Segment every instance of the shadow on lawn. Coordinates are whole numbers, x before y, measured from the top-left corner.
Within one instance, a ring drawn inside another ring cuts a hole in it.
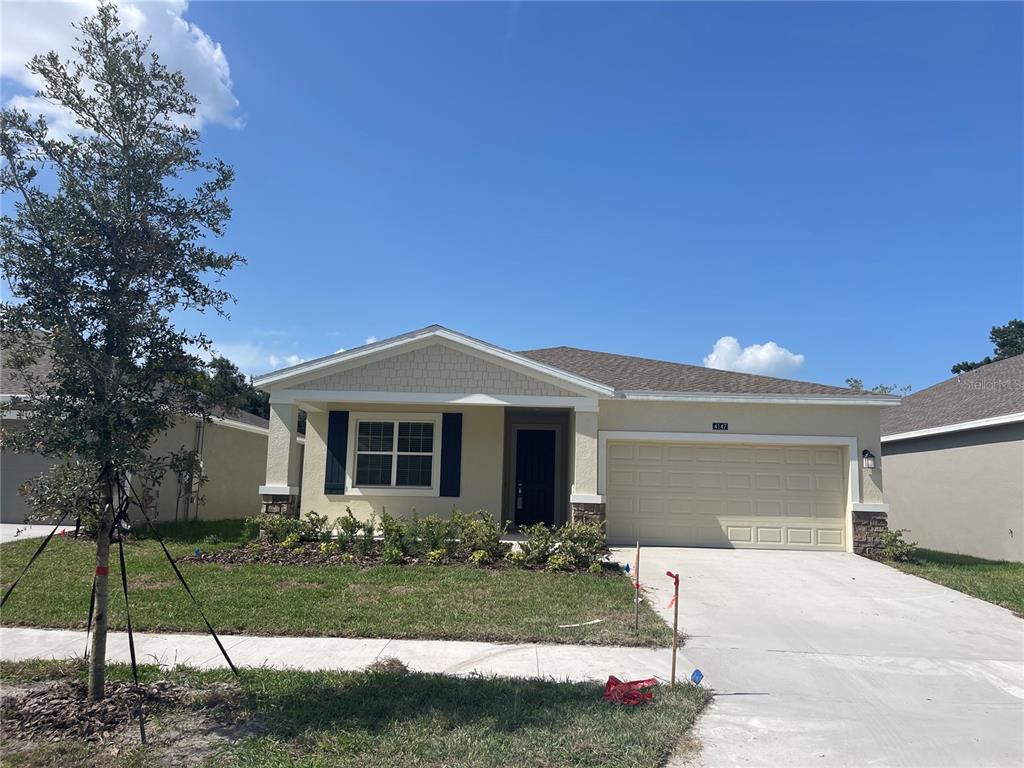
[[[452,728],[484,721],[491,729],[510,732],[552,725],[578,717],[595,708],[609,706],[601,700],[601,687],[592,683],[567,684],[535,680],[508,680],[497,678],[456,678],[439,675],[379,673],[361,674],[332,674],[295,672],[267,679],[249,689],[253,707],[263,713],[270,733],[280,737],[292,738],[305,732],[341,725],[370,732],[380,732],[399,722],[428,720],[437,725],[439,720]]]

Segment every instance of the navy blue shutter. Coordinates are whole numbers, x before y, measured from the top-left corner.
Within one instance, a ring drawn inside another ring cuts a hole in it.
[[[349,411],[329,411],[326,458],[325,494],[345,494],[347,446]]]
[[[442,433],[439,496],[444,497],[460,497],[462,441],[462,413],[443,413],[442,418]]]

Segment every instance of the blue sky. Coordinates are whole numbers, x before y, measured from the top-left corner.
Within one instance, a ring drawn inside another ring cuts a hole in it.
[[[1024,314],[1024,96],[1021,4],[495,4],[175,3],[168,4],[221,49],[194,78],[212,104],[203,134],[207,149],[235,166],[234,218],[224,243],[250,262],[227,278],[237,300],[230,322],[202,317],[197,323],[250,372],[436,323],[515,349],[564,344],[700,364],[723,335],[744,346],[774,342],[793,354],[756,348],[738,361],[728,344],[719,348],[728,364],[834,384],[849,376],[922,388],[948,376],[951,363],[989,353],[988,328]]]

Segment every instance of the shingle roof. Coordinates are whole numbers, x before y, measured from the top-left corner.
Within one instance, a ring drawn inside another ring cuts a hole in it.
[[[6,362],[6,351],[0,348],[0,395],[8,396],[12,395],[16,396],[29,394],[27,385],[19,371],[10,368]],[[219,418],[223,418],[227,421],[265,428],[269,428],[269,420],[250,413],[238,410],[228,413],[222,408],[215,408],[212,415]],[[45,350],[33,365],[29,366],[26,372],[33,378],[44,382],[51,371],[50,357]],[[13,407],[17,408],[16,403]]]
[[[946,380],[905,398],[900,406],[884,410],[881,417],[881,431],[884,436],[1024,412],[1024,354],[989,364]]]
[[[817,395],[865,397],[871,394],[840,387],[715,369],[699,366],[561,346],[525,351],[517,353],[528,358],[620,390],[647,391],[674,393]]]

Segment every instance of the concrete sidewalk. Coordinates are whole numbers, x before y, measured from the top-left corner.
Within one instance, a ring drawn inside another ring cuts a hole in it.
[[[607,646],[522,644],[508,645],[480,642],[425,640],[219,635],[235,666],[286,668],[310,670],[358,670],[383,657],[400,658],[411,670],[456,675],[479,674],[527,678],[549,678],[574,681],[605,680],[611,674],[627,680],[654,676],[666,680],[670,672],[671,650]],[[140,663],[215,668],[227,666],[210,635],[135,633],[136,654]],[[6,661],[33,659],[63,659],[83,655],[87,636],[81,631],[4,627],[0,629],[0,658]],[[109,633],[107,660],[128,663],[130,659],[126,633]],[[679,676],[685,680],[693,666],[679,653]]]
[[[0,526],[0,543],[6,543],[12,541],[26,539],[43,538],[51,532],[54,528],[53,524],[32,525],[23,523],[2,523]],[[60,526],[58,532],[74,532],[74,525]]]

